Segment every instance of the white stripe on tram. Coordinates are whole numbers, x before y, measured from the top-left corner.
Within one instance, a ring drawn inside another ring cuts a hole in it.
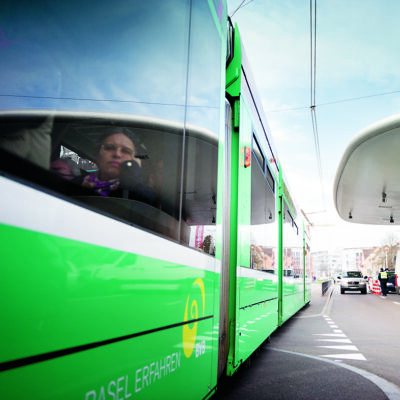
[[[121,222],[32,188],[31,188],[0,176],[0,185],[1,189],[0,204],[1,213],[0,222],[9,225],[56,236],[136,254],[209,271],[220,273],[220,261],[199,251],[189,248]]]

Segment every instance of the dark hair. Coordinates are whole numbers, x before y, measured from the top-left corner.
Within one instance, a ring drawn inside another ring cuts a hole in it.
[[[102,145],[105,139],[108,137],[118,133],[123,134],[127,137],[133,142],[135,151],[135,155],[142,151],[144,147],[141,143],[139,138],[138,137],[131,129],[124,127],[112,127],[105,130],[98,139],[98,140],[95,147],[96,154],[99,154]]]

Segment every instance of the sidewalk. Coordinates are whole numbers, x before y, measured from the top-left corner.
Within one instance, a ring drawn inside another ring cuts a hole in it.
[[[324,295],[322,295],[322,285],[319,283],[315,283],[313,282],[311,286],[311,300],[310,304],[301,310],[301,315],[310,317],[313,316],[321,315],[326,312],[330,302],[332,294],[335,288],[335,284],[332,284],[328,289]]]

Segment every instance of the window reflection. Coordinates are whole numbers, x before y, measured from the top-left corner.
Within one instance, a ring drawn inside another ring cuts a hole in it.
[[[303,279],[303,262],[302,258],[303,256],[302,237],[296,224],[285,202],[284,203],[284,216],[285,214],[283,229],[283,276],[292,279]]]
[[[30,148],[29,158],[23,145],[19,150],[20,132],[24,132],[28,139],[33,138],[42,128],[43,113],[30,112],[24,113],[16,112],[12,123],[8,112],[7,124],[1,125],[0,140],[7,133],[8,143],[14,143],[13,147],[7,147],[0,142],[0,147],[9,161],[6,166],[10,171],[34,182],[40,182],[51,189],[61,192],[78,202],[102,212],[199,249],[208,254],[215,255],[216,184],[218,139],[217,135],[205,129],[190,125],[184,128],[181,124],[141,117],[110,115],[97,116],[89,113],[78,119],[74,113],[63,112],[53,113],[51,128],[46,131],[51,147]],[[181,185],[182,149],[184,135],[186,139],[185,151],[187,159],[184,175],[187,185]],[[32,159],[49,159],[47,166],[38,164],[32,169]],[[181,187],[184,191],[181,199]]]
[[[99,0],[94,8],[91,4],[74,1],[62,2],[20,0],[15,2],[6,0],[0,3],[1,26],[0,31],[5,43],[0,48],[0,58],[8,61],[0,63],[1,86],[0,109],[55,109],[62,110],[132,113],[183,122],[186,114],[188,122],[214,130],[218,126],[221,97],[221,40],[212,17],[209,3],[199,0],[191,2],[183,0],[153,0],[145,2],[127,2],[111,8],[109,2]]]
[[[0,149],[6,152],[9,161],[5,168],[32,182],[38,183],[107,214],[199,249],[211,255],[215,255],[215,238],[217,179],[217,151],[224,92],[221,80],[224,48],[218,29],[227,29],[223,23],[217,30],[214,4],[200,0],[153,0],[145,2],[127,2],[111,8],[109,2],[99,0],[94,7],[86,3],[15,0],[0,3],[0,33],[4,39],[0,48],[2,84],[0,90]],[[131,129],[140,142],[122,143],[101,143],[101,152],[96,146],[101,135],[109,128]],[[109,156],[116,161],[125,148],[124,178],[103,174]],[[71,172],[72,162],[78,166],[79,172]],[[109,186],[103,182],[114,180]],[[140,185],[142,194],[138,195]]]
[[[277,257],[277,225],[275,213],[275,196],[273,190],[266,179],[260,163],[257,161],[261,156],[260,149],[257,145],[256,154],[252,151],[251,169],[251,211],[250,264],[251,268],[270,273],[277,273],[278,258]]]

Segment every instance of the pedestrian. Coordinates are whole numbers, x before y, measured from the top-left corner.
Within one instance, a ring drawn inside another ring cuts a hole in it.
[[[387,287],[388,275],[386,271],[385,272],[383,268],[380,268],[380,272],[378,275],[378,279],[380,282],[382,297],[386,297],[387,295]]]

